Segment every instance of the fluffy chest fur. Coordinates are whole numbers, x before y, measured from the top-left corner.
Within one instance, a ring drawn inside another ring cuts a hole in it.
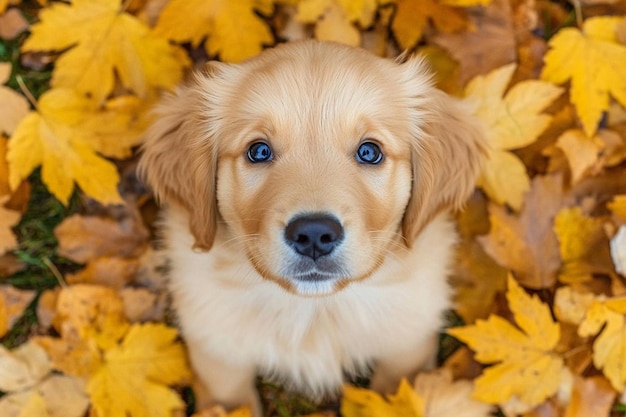
[[[446,216],[440,216],[427,227],[409,250],[405,248],[387,256],[385,263],[367,280],[353,284],[332,296],[307,298],[289,293],[274,283],[264,280],[249,264],[240,248],[233,244],[218,244],[209,253],[198,253],[189,249],[194,239],[184,226],[188,222],[183,211],[173,209],[166,218],[166,237],[172,262],[171,288],[183,331],[211,355],[225,357],[237,362],[254,363],[259,372],[276,378],[300,390],[316,395],[322,395],[337,390],[342,382],[342,372],[357,373],[373,363],[381,353],[388,354],[400,340],[418,345],[440,329],[442,312],[449,307],[449,289],[444,277],[451,258],[451,248],[456,236]]]

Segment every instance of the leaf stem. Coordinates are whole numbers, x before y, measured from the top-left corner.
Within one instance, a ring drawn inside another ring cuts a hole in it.
[[[573,3],[575,14],[577,27],[581,29],[582,29],[583,21],[583,17],[581,1],[579,0],[571,0],[572,5]]]
[[[35,109],[38,110],[38,108],[37,101],[24,82],[24,81],[21,75],[17,75],[16,80],[20,88],[20,89],[24,95]]]
[[[60,286],[64,288],[68,286],[64,279],[64,278],[56,266],[46,257],[45,256],[42,260],[43,262],[48,268],[52,273],[57,280]]]

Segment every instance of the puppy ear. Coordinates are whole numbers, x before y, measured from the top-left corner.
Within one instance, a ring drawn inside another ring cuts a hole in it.
[[[211,79],[220,71],[212,63],[202,74],[198,74],[193,82],[179,88],[173,93],[163,98],[160,104],[156,106],[153,123],[146,133],[138,169],[139,175],[152,189],[158,200],[184,208],[189,213],[189,228],[195,239],[194,249],[206,251],[210,249],[215,237],[217,222],[216,177],[218,145],[215,136],[218,129],[214,120],[219,119],[214,113],[218,105],[215,91],[208,90]]]
[[[413,120],[421,125],[414,130],[413,146],[411,158],[413,175],[412,194],[404,215],[402,229],[406,243],[410,246],[425,225],[437,214],[443,210],[451,208],[456,209],[460,208],[473,191],[476,179],[488,152],[482,125],[471,115],[463,103],[430,86],[423,64],[418,59],[412,58],[404,64],[418,81],[420,94],[416,93],[415,86],[413,98],[417,101]]]

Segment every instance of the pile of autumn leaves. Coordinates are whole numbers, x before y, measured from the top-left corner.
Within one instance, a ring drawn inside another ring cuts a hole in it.
[[[626,399],[626,176],[623,171],[626,154],[626,3],[583,1],[582,12],[596,10],[576,27],[561,28],[545,43],[532,32],[548,22],[538,23],[540,5],[552,24],[563,25],[567,17],[553,4],[521,0],[252,0],[233,1],[187,0],[74,0],[43,5],[20,50],[25,57],[55,56],[50,89],[35,100],[25,88],[21,93],[0,85],[0,255],[19,245],[11,229],[20,220],[20,211],[2,206],[13,198],[35,168],[41,167],[41,180],[58,200],[66,205],[75,189],[102,204],[123,204],[116,219],[73,215],[56,230],[60,254],[87,267],[77,274],[63,276],[55,269],[62,286],[41,296],[37,311],[41,330],[54,329],[55,336],[37,335],[13,351],[0,352],[0,416],[37,416],[164,417],[182,413],[185,405],[174,387],[190,383],[190,372],[176,331],[164,324],[167,297],[148,246],[149,234],[141,222],[136,195],[119,195],[119,168],[112,160],[129,159],[150,119],[147,112],[162,91],[174,88],[193,64],[187,51],[203,47],[208,56],[237,62],[276,42],[275,35],[290,40],[311,36],[365,46],[379,55],[395,55],[401,49],[419,47],[437,72],[442,88],[467,99],[476,116],[485,123],[492,152],[478,183],[481,190],[459,217],[459,263],[453,277],[458,289],[457,312],[468,325],[447,332],[465,343],[436,371],[402,383],[396,395],[385,398],[366,390],[345,387],[341,412],[346,416],[488,416],[495,404],[508,416],[607,416]],[[35,293],[3,286],[0,292],[0,336],[7,332]],[[0,0],[0,19],[20,10],[20,1]],[[15,71],[9,63],[0,63],[0,84],[6,83]],[[200,416],[225,415],[221,410],[204,410]],[[247,416],[246,409],[230,415]]]

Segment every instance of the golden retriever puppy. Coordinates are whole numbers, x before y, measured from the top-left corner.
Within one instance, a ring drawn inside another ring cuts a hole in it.
[[[159,199],[167,204],[163,220],[163,237],[170,255],[173,302],[194,369],[210,396],[210,401],[230,407],[251,403],[256,416],[262,414],[255,390],[255,375],[267,375],[316,398],[339,391],[343,377],[373,367],[372,387],[383,392],[395,391],[399,380],[433,364],[443,311],[450,307],[450,289],[446,280],[456,236],[445,210],[460,206],[471,192],[485,152],[481,129],[458,101],[433,88],[429,71],[418,57],[395,62],[377,57],[363,50],[330,43],[305,41],[281,45],[239,65],[212,63],[159,105],[155,122],[147,135],[139,170]]]

